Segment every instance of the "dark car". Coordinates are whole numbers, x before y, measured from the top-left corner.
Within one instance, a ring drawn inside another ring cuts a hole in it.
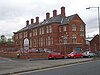
[[[48,54],[48,59],[53,59],[64,58],[64,55],[60,53],[55,52],[51,52],[53,53]]]
[[[70,58],[82,58],[83,56],[82,52],[71,52],[70,55],[69,53],[67,57]]]

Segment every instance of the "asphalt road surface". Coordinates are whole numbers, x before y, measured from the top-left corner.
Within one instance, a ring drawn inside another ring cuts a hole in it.
[[[92,62],[78,64],[67,66],[56,68],[48,69],[37,71],[36,71],[25,73],[17,74],[20,75],[100,75],[100,60],[98,61],[90,61]]]

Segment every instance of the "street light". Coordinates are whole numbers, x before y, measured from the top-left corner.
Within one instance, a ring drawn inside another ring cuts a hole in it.
[[[100,16],[99,9],[100,7],[89,7],[85,9],[89,9],[94,8],[98,9],[98,19],[99,31],[99,51],[100,49]]]

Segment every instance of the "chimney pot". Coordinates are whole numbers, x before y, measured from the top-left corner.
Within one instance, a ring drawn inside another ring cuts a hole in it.
[[[29,20],[26,21],[26,26],[30,25],[29,24]]]
[[[57,10],[53,10],[53,17],[57,16]]]
[[[34,19],[31,19],[31,24],[33,24],[34,23]]]
[[[46,19],[50,18],[50,13],[48,11],[46,14]]]
[[[61,13],[62,17],[65,17],[65,7],[61,7]]]
[[[39,24],[39,17],[36,17],[36,24]]]

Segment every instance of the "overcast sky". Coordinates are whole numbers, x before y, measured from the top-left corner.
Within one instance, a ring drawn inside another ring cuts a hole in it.
[[[77,13],[85,23],[86,24],[87,34],[85,35],[89,36],[87,35],[91,36],[95,35],[99,33],[99,29],[97,17],[98,17],[97,13],[97,9],[93,8],[89,10],[86,10],[87,7],[95,7],[93,6],[97,7],[100,6],[100,0],[0,0],[0,35],[12,36],[13,34],[13,32],[15,32],[19,30],[25,26],[26,24],[26,20],[30,20],[31,18],[35,19],[36,16],[39,16],[41,22],[42,21],[46,18],[45,17],[46,12],[49,12],[50,14],[50,16],[52,16],[52,12],[55,8],[57,10],[57,14],[60,14],[60,9],[63,5],[66,9],[66,16],[72,15]]]

